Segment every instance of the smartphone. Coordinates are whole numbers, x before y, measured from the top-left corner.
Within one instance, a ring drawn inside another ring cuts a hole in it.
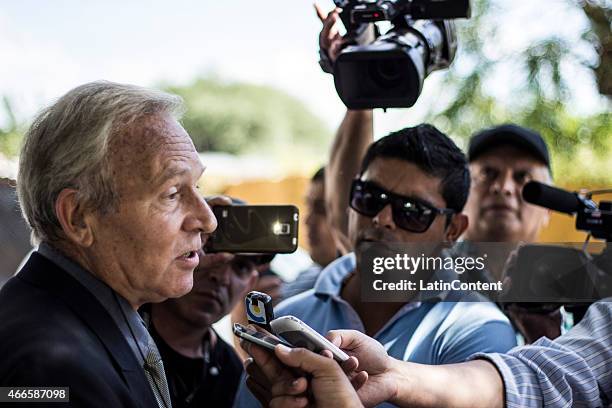
[[[254,253],[291,253],[297,250],[299,214],[298,208],[292,205],[235,205],[231,206],[216,206],[212,208],[219,226],[209,239],[206,248],[207,252]]]
[[[329,350],[332,354],[335,360],[339,362],[343,362],[349,359],[348,355],[320,334],[299,319],[293,316],[284,316],[272,320],[270,324],[274,333],[291,344],[294,347],[300,347],[308,349],[314,352],[318,353],[324,350]]]
[[[270,350],[274,350],[274,347],[279,344],[282,344],[288,347],[293,347],[292,345],[283,340],[273,336],[249,328],[242,325],[238,323],[234,323],[233,327],[233,331],[235,335],[245,340],[253,343]]]

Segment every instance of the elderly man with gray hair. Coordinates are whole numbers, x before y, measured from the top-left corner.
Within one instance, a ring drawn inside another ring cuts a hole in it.
[[[191,290],[202,242],[216,227],[216,219],[197,187],[204,168],[189,136],[177,121],[183,102],[176,96],[133,86],[104,82],[94,82],[75,88],[37,116],[26,135],[21,154],[17,188],[22,211],[33,232],[33,242],[40,245],[18,274],[7,282],[0,293],[0,387],[6,387],[0,401],[16,401],[26,397],[33,401],[70,401],[66,406],[107,407],[171,407],[160,354],[136,311],[143,304],[181,296]],[[69,387],[69,393],[15,393],[16,387]]]

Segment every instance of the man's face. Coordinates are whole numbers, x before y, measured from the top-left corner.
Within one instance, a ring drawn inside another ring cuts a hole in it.
[[[308,211],[305,221],[308,228],[308,234],[307,236],[310,249],[310,253],[312,260],[324,267],[336,258],[337,253],[329,222],[327,222],[324,194],[324,185],[323,181],[314,181],[310,183],[307,193],[306,202]]]
[[[208,327],[230,312],[235,305],[246,293],[254,283],[258,275],[255,264],[246,257],[242,256],[235,256],[232,260],[205,267],[198,266],[194,273],[194,286],[190,293],[176,299],[169,299],[166,303],[173,311],[175,316],[193,326],[199,328]]]
[[[439,208],[445,208],[446,204],[440,192],[440,179],[426,174],[414,164],[398,159],[380,157],[373,160],[362,176],[361,180],[374,182],[386,190],[396,194],[417,199]],[[442,242],[454,238],[450,236],[453,228],[446,229],[446,216],[438,215],[430,226],[425,232],[419,233],[412,232],[399,228],[393,221],[391,206],[388,205],[375,216],[370,218],[362,215],[351,209],[349,215],[349,236],[355,250],[359,252],[359,244],[365,241],[406,242]]]
[[[542,227],[548,223],[549,213],[546,209],[526,203],[523,199],[521,193],[523,186],[528,182],[532,180],[550,184],[550,176],[547,168],[543,163],[512,146],[501,146],[484,153],[470,164],[472,179],[471,189],[465,211],[468,215],[470,223],[465,237],[473,241],[492,242],[532,242],[536,240]]]
[[[197,183],[204,169],[190,138],[178,122],[168,115],[151,115],[137,121],[124,130],[122,134],[110,142],[109,151],[115,184],[119,197],[118,210],[103,214],[97,211],[88,215],[92,226],[94,241],[88,251],[92,269],[116,290],[128,298],[133,305],[148,302],[158,302],[170,297],[178,297],[188,292],[193,286],[193,271],[198,264],[199,258],[197,252],[202,246],[202,234],[210,234],[216,227],[216,219],[198,190]]]

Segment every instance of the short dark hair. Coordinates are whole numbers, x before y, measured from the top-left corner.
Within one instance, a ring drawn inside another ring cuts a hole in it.
[[[325,168],[324,166],[320,168],[319,168],[312,177],[311,180],[311,182],[322,182],[324,181],[325,173]]]
[[[378,157],[400,159],[414,164],[427,174],[441,179],[441,193],[448,207],[458,212],[462,211],[467,199],[470,187],[470,180],[468,163],[465,155],[448,136],[441,132],[433,126],[428,124],[422,124],[416,127],[406,128],[392,133],[382,138],[370,145],[362,161],[361,168],[361,175],[365,172],[373,160]]]

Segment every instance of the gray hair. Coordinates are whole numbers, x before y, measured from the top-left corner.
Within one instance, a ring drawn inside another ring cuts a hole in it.
[[[103,213],[115,209],[118,203],[118,196],[112,174],[108,149],[111,140],[126,126],[138,119],[152,114],[167,113],[178,119],[182,115],[183,103],[180,97],[159,91],[128,85],[100,81],[84,84],[70,91],[53,104],[38,114],[26,134],[20,156],[17,184],[18,196],[22,211],[32,230],[32,240],[34,244],[43,241],[58,241],[64,236],[55,212],[55,202],[60,192],[65,188],[77,189],[79,202]]]

